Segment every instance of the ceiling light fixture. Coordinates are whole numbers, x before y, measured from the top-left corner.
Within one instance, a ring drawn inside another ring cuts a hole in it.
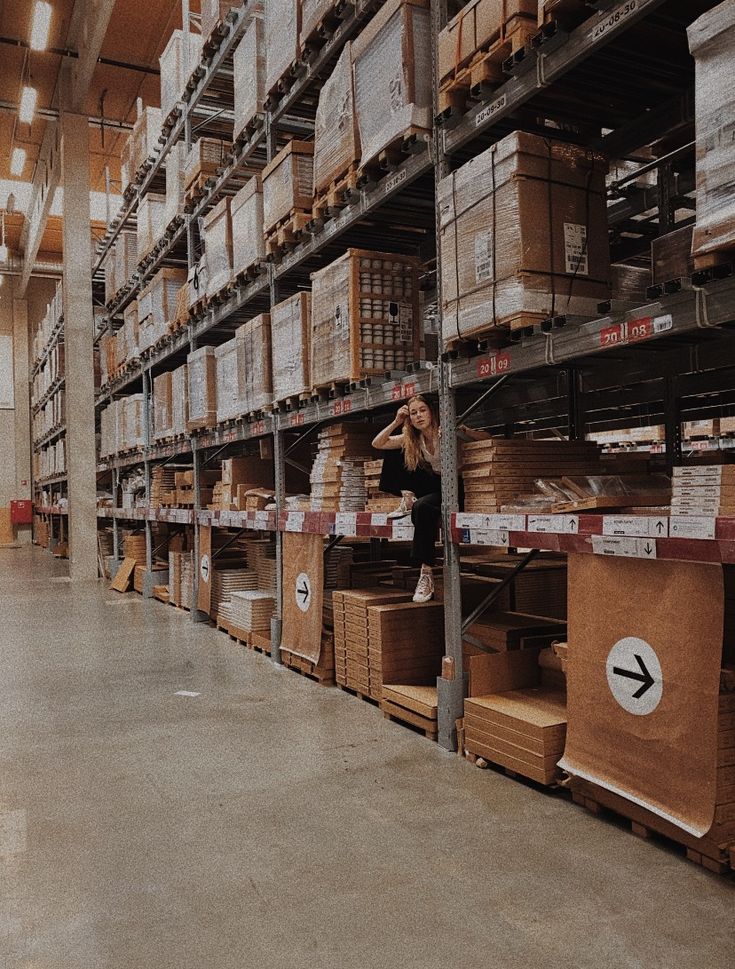
[[[18,116],[21,123],[27,124],[31,124],[33,120],[36,108],[37,92],[35,88],[28,86],[24,86],[22,90]]]
[[[34,10],[30,41],[31,50],[42,51],[46,49],[48,42],[52,12],[52,4],[43,0],[37,0]]]
[[[26,157],[26,153],[25,149],[18,147],[13,149],[11,159],[10,170],[12,175],[17,176],[21,176],[25,165]]]

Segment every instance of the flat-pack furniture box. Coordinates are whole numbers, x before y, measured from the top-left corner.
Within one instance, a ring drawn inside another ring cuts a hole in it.
[[[696,191],[696,225],[693,237],[693,253],[700,266],[706,266],[701,260],[717,261],[715,254],[735,248],[735,192],[733,188],[733,145],[732,132],[735,127],[735,73],[732,68],[735,55],[735,4],[725,1],[697,19],[688,29],[689,48],[695,60]]]
[[[266,93],[271,94],[278,86],[279,81],[288,73],[300,54],[299,41],[301,5],[300,0],[269,0],[265,5],[266,65]]]
[[[140,342],[141,352],[155,344],[169,332],[170,324],[175,320],[177,295],[181,286],[186,280],[186,271],[182,269],[166,268],[159,271],[142,291],[138,299]]]
[[[232,280],[233,264],[233,248],[231,214],[231,197],[226,196],[203,217],[203,232],[208,269],[207,296],[214,296]]]
[[[332,73],[320,91],[315,124],[313,169],[314,173],[314,196],[322,194],[348,173],[355,170],[360,159],[360,145],[355,106],[351,45],[348,41]]]
[[[167,438],[173,435],[173,372],[166,372],[154,378],[153,385],[153,398],[154,408],[153,435],[156,440]]]
[[[408,256],[354,249],[350,249],[340,258],[312,276],[311,381],[315,387],[327,386],[334,382],[349,382],[370,375],[379,375],[389,370],[404,370],[420,357],[418,260]]]
[[[116,335],[117,349],[117,366],[120,367],[128,361],[133,361],[138,359],[140,352],[139,327],[139,319],[138,314],[139,306],[137,298],[127,306],[123,313],[123,325]]]
[[[206,296],[208,280],[208,274],[207,255],[205,251],[199,260],[197,264],[190,269],[187,276],[188,298],[188,308],[190,309]]]
[[[231,148],[230,143],[214,138],[204,137],[197,140],[192,146],[186,160],[185,169],[185,183],[187,192],[195,181],[202,176],[214,175],[224,165]]]
[[[268,233],[294,212],[310,213],[313,201],[313,183],[314,143],[291,140],[263,170],[263,183],[264,232]]]
[[[126,450],[138,448],[144,446],[145,439],[144,399],[142,393],[122,398],[122,449]]]
[[[233,55],[234,89],[234,102],[235,120],[233,134],[235,140],[248,130],[254,121],[263,115],[265,98],[265,80],[266,62],[265,27],[262,17],[253,17]]]
[[[115,243],[115,280],[118,290],[125,286],[131,279],[138,266],[138,244],[136,231],[124,230],[119,233]]]
[[[232,272],[235,277],[260,263],[266,257],[263,224],[263,195],[260,175],[254,175],[231,200],[232,252]]]
[[[156,245],[162,236],[166,227],[164,223],[166,204],[166,196],[153,193],[146,193],[142,198],[138,206],[137,223],[137,253],[138,261],[142,260]]]
[[[477,336],[499,326],[524,327],[555,315],[594,317],[599,302],[610,298],[610,269],[605,182],[606,164],[602,157],[584,149],[523,132],[514,132],[441,181],[438,190],[442,276],[442,334],[445,346],[460,338]]]
[[[216,392],[217,408],[217,419],[218,423],[237,418],[243,413],[244,406],[245,374],[240,371],[238,364],[238,341],[237,336],[216,348],[216,374],[217,388]]]
[[[432,115],[430,14],[428,0],[388,0],[353,43],[355,98],[363,165],[372,161],[383,151],[410,135],[419,134],[428,137],[432,127]]]
[[[501,63],[510,53],[509,40],[517,30],[525,36],[536,30],[538,0],[471,0],[453,18],[440,33],[437,46],[439,85],[453,78],[476,59],[484,54],[496,55],[498,76],[500,80]]]
[[[239,457],[231,458],[222,460],[221,475],[222,484],[229,487],[234,491],[241,486],[272,488],[274,471],[272,462],[264,460],[258,456],[247,455]]]
[[[137,173],[143,164],[157,153],[159,149],[159,139],[161,132],[162,124],[161,109],[149,106],[144,107],[134,124],[133,132],[132,163],[133,174]]]
[[[173,371],[172,378],[172,436],[186,435],[189,416],[188,399],[189,401],[188,368],[185,364]]]
[[[185,171],[186,151],[184,143],[180,142],[171,147],[166,157],[165,165],[166,169],[166,199],[163,222],[166,229],[177,216],[183,215],[185,194]]]
[[[104,262],[105,282],[105,303],[110,304],[118,290],[116,278],[116,261],[115,256],[116,244],[113,244],[108,251]]]
[[[203,347],[189,354],[187,361],[189,388],[189,417],[187,423],[188,430],[198,429],[215,426],[217,419],[216,377],[216,356],[214,347]]]
[[[159,60],[161,88],[161,115],[162,121],[168,117],[182,96],[188,81],[199,61],[202,39],[201,35],[189,31],[185,34],[180,30],[174,30]]]
[[[692,256],[692,242],[694,226],[688,225],[674,230],[654,239],[651,244],[652,281],[654,285],[689,276],[694,272],[694,262]]]
[[[311,387],[310,372],[311,300],[311,293],[301,292],[273,307],[271,313],[272,362],[273,380],[273,397],[275,401],[283,401],[309,391]]]
[[[262,314],[245,323],[235,332],[238,343],[239,369],[245,376],[243,399],[243,413],[258,412],[269,406],[273,402],[271,356],[271,327],[269,314]]]

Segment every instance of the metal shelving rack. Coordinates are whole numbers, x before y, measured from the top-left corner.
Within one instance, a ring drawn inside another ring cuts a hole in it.
[[[670,468],[682,455],[680,421],[735,407],[735,348],[728,325],[735,321],[735,278],[725,269],[678,281],[652,292],[643,306],[603,305],[593,320],[553,318],[497,350],[475,342],[441,356],[438,365],[352,389],[347,395],[197,433],[176,443],[150,444],[144,450],[102,461],[97,472],[112,475],[116,493],[119,472],[143,463],[148,477],[153,463],[191,454],[197,481],[202,462],[223,450],[270,436],[273,443],[278,513],[211,512],[186,509],[99,509],[100,518],[112,521],[116,556],[120,520],[144,522],[151,567],[151,521],[200,525],[275,531],[279,541],[284,530],[405,539],[383,516],[283,512],[287,438],[330,420],[385,411],[415,392],[438,393],[443,430],[445,634],[448,676],[438,678],[439,743],[453,750],[464,697],[460,553],[465,543],[652,557],[647,544],[661,557],[735,561],[735,534],[728,522],[717,522],[713,534],[637,535],[629,532],[656,526],[619,524],[623,533],[607,535],[599,515],[563,529],[563,522],[530,522],[527,516],[466,516],[459,512],[457,426],[467,420],[500,433],[553,428],[577,439],[590,429],[623,427],[626,422],[665,423],[667,433],[661,461]],[[495,90],[481,90],[464,115],[450,110],[438,117],[432,143],[417,143],[398,165],[276,263],[251,280],[239,281],[167,343],[105,389],[97,403],[149,386],[155,373],[178,365],[204,339],[227,339],[237,325],[298,290],[315,267],[326,264],[352,244],[416,252],[417,243],[400,232],[401,221],[417,223],[425,231],[419,250],[426,258],[438,247],[434,216],[436,181],[516,127],[562,137],[621,158],[673,131],[690,131],[693,124],[691,79],[678,61],[682,40],[643,56],[635,30],[663,29],[668,39],[708,6],[701,0],[693,7],[678,0],[595,0],[596,12],[568,35],[552,24],[543,29],[525,55],[507,66],[507,80]],[[236,171],[244,162],[266,164],[289,133],[308,138],[319,80],[327,77],[345,41],[355,35],[380,4],[358,0],[344,7],[344,20],[309,64],[302,65],[286,95],[268,104],[262,126],[245,142],[238,143],[193,210],[172,224],[158,247],[109,307],[107,327],[159,266],[182,259],[193,266],[199,247],[195,222],[223,193],[237,190]],[[171,146],[181,137],[189,147],[195,124],[206,135],[208,121],[196,115],[201,104],[214,114],[207,92],[215,87],[224,113],[231,107],[216,80],[227,68],[244,22],[245,6],[230,16],[195,73],[184,100],[166,123],[160,151],[129,195],[97,252],[96,273],[119,229],[132,224],[140,197],[152,186]],[[652,233],[670,231],[676,207],[686,207],[693,186],[691,157],[659,161],[657,186],[632,187],[608,211],[616,230],[615,253],[621,260],[645,251]],[[431,0],[433,38],[448,20],[447,0]],[[566,117],[563,105],[572,95],[582,117]],[[279,622],[273,629],[274,657],[278,662]],[[541,128],[539,117],[554,119],[555,128]]]

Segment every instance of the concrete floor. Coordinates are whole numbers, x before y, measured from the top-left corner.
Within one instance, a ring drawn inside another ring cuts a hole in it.
[[[408,730],[383,720],[377,709],[335,689],[324,688],[238,648],[223,635],[159,603],[118,596],[99,585],[73,590],[63,578],[65,567],[40,550],[0,551],[0,968],[5,969],[251,969],[528,969],[561,965],[583,969],[724,969],[733,965],[735,887],[656,844],[648,843],[571,805],[564,797],[547,795],[492,771],[480,771]]]

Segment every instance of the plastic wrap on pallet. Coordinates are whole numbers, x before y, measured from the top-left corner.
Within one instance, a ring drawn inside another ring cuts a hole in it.
[[[595,316],[598,303],[610,296],[610,269],[605,186],[606,164],[602,157],[580,147],[521,132],[514,132],[440,182],[438,191],[442,276],[442,334],[445,344],[459,337],[479,335],[497,325],[528,325],[554,315]]]
[[[301,0],[301,19],[300,42],[302,50],[307,46],[307,42],[312,36],[316,35],[319,27],[336,8],[340,6],[340,0]]]
[[[611,264],[611,295],[613,300],[626,302],[641,305],[647,301],[647,290],[651,283],[651,271],[645,267],[630,266],[625,264]]]
[[[154,439],[158,440],[172,436],[173,430],[173,384],[171,372],[166,372],[154,378],[153,385],[153,400],[154,408],[153,433]]]
[[[122,411],[121,431],[119,443],[121,451],[141,447],[145,444],[144,399],[142,394],[136,394],[121,399]]]
[[[243,394],[243,413],[261,411],[273,402],[271,358],[271,327],[269,314],[261,314],[242,325],[236,332],[238,352],[238,367],[241,377],[244,375]]]
[[[315,124],[314,159],[314,195],[323,192],[336,179],[348,171],[349,167],[360,160],[360,147],[355,108],[351,45],[348,41],[334,70],[320,91]]]
[[[110,376],[115,368],[115,355],[116,351],[115,344],[116,340],[114,335],[107,334],[103,334],[100,339],[99,345],[100,351],[100,378],[101,386],[105,386],[109,381]]]
[[[118,289],[116,278],[116,263],[115,254],[116,246],[114,243],[108,251],[104,261],[105,283],[105,303],[110,305]]]
[[[238,341],[236,337],[216,348],[216,371],[217,389],[216,393],[217,407],[217,423],[238,418],[243,412],[243,392],[244,375],[238,371]]]
[[[182,269],[163,269],[158,272],[140,294],[138,310],[139,316],[140,346],[141,352],[152,346],[167,334],[176,314],[176,301],[179,289],[186,280],[186,272]]]
[[[180,142],[171,147],[166,157],[166,199],[163,222],[165,227],[169,226],[176,216],[183,215],[185,190],[185,167],[186,151],[184,143]]]
[[[448,23],[439,35],[437,43],[437,71],[441,83],[461,69],[469,65],[479,51],[487,51],[495,44],[503,45],[517,27],[525,25],[530,29],[537,27],[537,16],[538,0],[471,0]],[[509,47],[505,47],[498,52],[499,61],[505,59],[510,53]]]
[[[140,262],[154,247],[162,236],[165,230],[164,220],[166,204],[165,196],[152,193],[148,193],[142,197],[138,207],[137,222],[137,257]]]
[[[158,141],[161,133],[162,124],[161,109],[148,106],[144,108],[134,124],[133,135],[132,155],[131,159],[132,165],[131,178],[134,178],[144,163],[158,153],[159,147]]]
[[[735,165],[733,161],[733,131],[735,127],[735,73],[732,68],[735,55],[735,3],[724,2],[697,19],[688,29],[689,47],[695,59],[696,151],[696,225],[693,238],[693,253],[699,257],[735,247]]]
[[[118,289],[124,287],[132,278],[137,268],[138,262],[138,246],[136,232],[131,230],[123,230],[118,235],[115,245],[115,281]]]
[[[311,294],[307,292],[301,292],[273,307],[271,313],[272,362],[273,382],[273,400],[281,401],[289,397],[295,397],[311,388],[310,367]]]
[[[230,10],[238,9],[243,5],[241,0],[202,0],[201,7],[201,28],[202,38],[206,41],[210,36],[215,27],[226,18]],[[246,25],[250,17],[258,15],[262,17],[264,0],[247,0],[247,12],[245,21]]]
[[[123,318],[123,325],[116,335],[117,353],[117,366],[121,368],[127,361],[136,360],[139,355],[138,300],[136,299],[129,304],[124,311]]]
[[[188,308],[190,309],[200,300],[206,296],[208,276],[206,251],[200,258],[197,264],[189,269],[187,277],[188,297]]]
[[[188,400],[189,402],[188,368],[185,364],[173,371],[172,378],[172,435],[177,436],[186,434],[189,415]]]
[[[378,375],[390,370],[404,370],[420,356],[418,281],[418,261],[409,257],[370,251],[349,249],[342,257],[323,269],[312,274],[311,383],[318,388],[331,383],[357,380],[366,375]]]
[[[135,173],[133,170],[133,139],[132,134],[124,138],[121,156],[121,193],[125,193],[127,189],[133,180]]]
[[[206,137],[198,139],[192,146],[186,158],[185,169],[185,184],[188,189],[200,175],[211,175],[224,165],[227,156],[231,150],[231,144],[220,139]]]
[[[263,169],[263,193],[264,227],[266,232],[271,230],[283,219],[287,218],[293,210],[311,211],[313,200],[313,184],[314,144],[293,140]]]
[[[189,390],[189,418],[187,424],[188,430],[215,426],[217,418],[216,378],[216,359],[214,347],[203,347],[188,355],[187,359]]]
[[[235,115],[233,135],[235,139],[242,133],[253,120],[264,112],[266,59],[265,52],[265,29],[262,17],[254,17],[244,34],[233,55],[234,88],[234,109]]]
[[[232,280],[233,248],[231,214],[231,197],[226,195],[203,219],[203,234],[207,259],[208,276],[206,292],[208,296],[214,296]]]
[[[432,127],[432,76],[430,14],[427,0],[388,0],[353,44],[353,56],[356,111],[364,164],[376,158],[380,152],[412,131],[429,132]]]
[[[299,42],[301,3],[297,0],[269,0],[265,6],[266,64],[266,92],[271,93],[297,60],[300,54]]]
[[[162,121],[166,119],[182,97],[188,81],[200,59],[202,39],[200,34],[189,32],[185,35],[181,30],[174,30],[159,60],[161,89],[160,97]]]
[[[266,258],[263,228],[263,196],[260,175],[255,175],[246,184],[231,200],[232,245],[233,259],[233,277],[245,271]]]

